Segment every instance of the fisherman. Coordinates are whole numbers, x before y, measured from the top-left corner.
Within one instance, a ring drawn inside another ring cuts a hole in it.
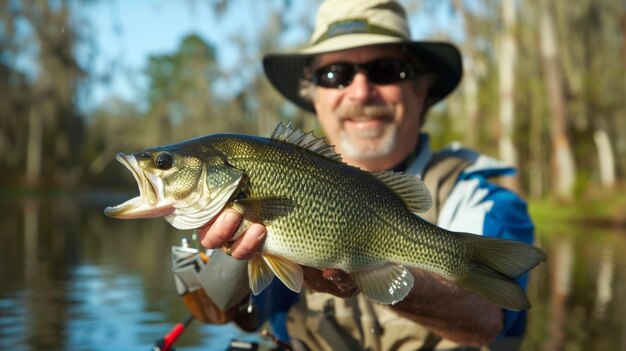
[[[423,178],[433,195],[434,205],[425,218],[447,229],[532,243],[534,227],[529,217],[526,204],[519,196],[491,182],[491,178],[513,174],[513,169],[468,149],[450,148],[437,152],[431,151],[427,134],[421,132],[428,110],[454,90],[462,76],[462,63],[459,51],[450,43],[417,41],[411,39],[405,11],[398,2],[387,0],[326,0],[320,5],[309,46],[295,53],[266,55],[263,62],[266,75],[277,90],[304,110],[315,113],[328,141],[335,145],[344,162],[368,171],[393,170],[406,172]],[[382,306],[363,297],[356,288],[349,274],[333,269],[318,270],[304,266],[304,291],[297,296],[276,280],[252,301],[262,317],[253,326],[269,317],[278,338],[291,343],[293,349],[324,350],[364,349],[372,350],[461,349],[487,347],[512,350],[518,347],[525,329],[526,313],[505,310],[432,274],[411,268],[415,281],[414,287],[405,299],[394,305]],[[215,221],[200,230],[201,244],[207,248],[219,248],[230,242],[243,217],[235,210],[225,210]],[[262,224],[253,224],[227,249],[234,259],[243,260],[251,258],[264,242],[266,230]],[[527,282],[527,274],[517,280],[525,290]],[[246,320],[243,308],[236,320]]]

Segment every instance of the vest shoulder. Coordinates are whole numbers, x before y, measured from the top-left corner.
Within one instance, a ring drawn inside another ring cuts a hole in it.
[[[485,177],[504,176],[508,176],[513,175],[516,171],[514,167],[506,164],[494,158],[462,145],[458,143],[454,143],[433,153],[430,164],[435,164],[449,158],[455,158],[467,162],[468,166],[462,171],[461,176],[463,178],[477,175]]]

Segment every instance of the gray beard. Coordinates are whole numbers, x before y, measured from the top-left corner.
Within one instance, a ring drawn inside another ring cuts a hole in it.
[[[373,141],[368,142],[364,140],[358,143],[353,143],[345,134],[345,132],[341,132],[339,136],[339,143],[342,155],[352,159],[361,160],[369,160],[387,156],[393,151],[397,144],[398,130],[395,125],[390,125],[389,128],[384,131],[384,135],[375,142]],[[366,139],[378,136],[377,131],[364,131],[357,136]]]
[[[339,144],[342,154],[349,158],[357,160],[369,160],[387,156],[393,151],[397,144],[398,128],[395,124],[391,123],[383,130],[382,138],[380,132],[375,130],[353,131],[351,134],[362,140],[358,143],[353,143],[344,130],[339,133]],[[351,105],[345,106],[336,111],[336,118],[340,119],[347,118],[354,116],[361,116],[364,118],[377,118],[381,116],[393,116],[395,112],[393,106],[386,104],[367,104],[363,105]],[[368,142],[367,139],[373,139]]]

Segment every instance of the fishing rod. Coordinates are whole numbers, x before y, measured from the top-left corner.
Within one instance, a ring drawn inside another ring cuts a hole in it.
[[[178,323],[173,327],[171,331],[162,338],[156,341],[152,351],[173,351],[172,347],[174,343],[180,336],[194,319],[194,315],[189,314],[182,323]]]

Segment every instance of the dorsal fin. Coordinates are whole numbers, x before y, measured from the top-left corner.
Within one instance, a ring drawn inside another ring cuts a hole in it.
[[[334,151],[334,146],[328,144],[324,138],[318,138],[311,132],[306,133],[299,129],[292,128],[290,123],[285,126],[281,121],[277,126],[271,136],[271,139],[287,143],[301,147],[333,160],[341,162],[341,156]]]
[[[432,198],[430,192],[426,187],[419,177],[399,172],[387,171],[379,171],[371,173],[393,190],[397,195],[401,197],[411,212],[420,213],[427,211],[432,205]]]

